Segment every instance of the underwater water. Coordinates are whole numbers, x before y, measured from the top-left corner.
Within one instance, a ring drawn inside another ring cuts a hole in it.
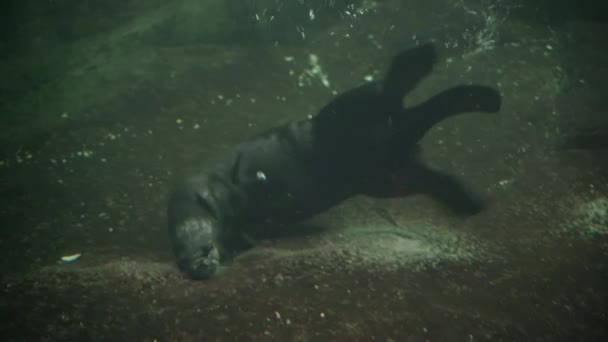
[[[605,81],[608,77],[608,7],[600,2],[497,0],[313,0],[35,1],[3,2],[0,41],[0,248],[1,257],[0,334],[3,341],[471,341],[499,340],[520,341],[596,341],[608,337],[608,104]],[[224,157],[236,145],[272,127],[314,116],[334,97],[354,87],[383,78],[392,57],[402,50],[432,42],[438,54],[433,70],[405,99],[405,105],[417,105],[442,90],[461,84],[483,84],[499,90],[503,104],[498,114],[467,113],[437,123],[420,142],[424,163],[453,176],[488,203],[482,211],[471,216],[456,215],[427,195],[380,199],[357,195],[303,222],[259,227],[247,233],[252,245],[221,265],[219,273],[208,280],[191,280],[178,269],[167,232],[167,195],[175,183]]]

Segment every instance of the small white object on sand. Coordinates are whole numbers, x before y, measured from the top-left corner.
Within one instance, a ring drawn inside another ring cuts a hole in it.
[[[77,254],[66,255],[61,257],[61,261],[66,263],[73,262],[79,259],[82,254],[80,253],[75,253]]]

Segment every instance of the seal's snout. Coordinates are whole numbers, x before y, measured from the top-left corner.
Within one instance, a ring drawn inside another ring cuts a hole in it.
[[[184,258],[178,261],[183,271],[192,279],[207,279],[213,276],[216,272],[220,262],[220,256],[218,248],[213,244],[212,244],[201,249],[200,252],[196,252],[191,255],[185,255]]]
[[[216,221],[211,219],[197,218],[191,218],[174,228],[173,245],[179,267],[191,278],[196,279],[208,279],[214,275],[220,263],[221,255],[218,247],[216,227],[215,226]]]

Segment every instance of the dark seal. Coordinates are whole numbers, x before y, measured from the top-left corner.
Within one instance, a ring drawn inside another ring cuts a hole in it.
[[[450,176],[428,168],[418,158],[418,142],[434,124],[455,114],[467,112],[496,112],[500,109],[501,99],[497,91],[486,86],[462,85],[443,91],[420,105],[403,108],[403,99],[431,70],[436,61],[436,54],[432,45],[423,45],[403,52],[394,57],[384,80],[365,84],[337,96],[313,118],[274,128],[239,145],[222,159],[207,169],[177,185],[170,195],[168,210],[169,232],[179,268],[193,279],[204,279],[213,276],[220,262],[233,252],[231,243],[247,225],[275,222],[292,222],[305,219],[324,211],[353,196],[361,194],[377,197],[399,197],[414,193],[427,193],[461,214],[475,214],[483,206]]]

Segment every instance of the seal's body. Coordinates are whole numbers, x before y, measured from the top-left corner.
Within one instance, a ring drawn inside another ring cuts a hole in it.
[[[481,86],[458,86],[444,91],[418,106],[403,109],[402,98],[425,76],[430,72],[435,61],[435,50],[428,44],[400,53],[394,58],[386,78],[381,82],[372,82],[343,93],[326,105],[315,118],[291,123],[272,129],[237,146],[234,151],[208,169],[178,185],[170,196],[168,213],[171,238],[179,267],[194,279],[203,279],[213,275],[223,256],[230,252],[230,239],[238,234],[243,226],[253,224],[297,221],[311,217],[336,205],[347,198],[360,194],[381,197],[401,196],[422,192],[428,193],[459,212],[472,214],[480,210],[481,204],[473,198],[451,177],[425,167],[418,158],[418,142],[434,124],[447,117],[458,113],[474,111],[495,112],[500,108],[500,96],[494,89]]]

